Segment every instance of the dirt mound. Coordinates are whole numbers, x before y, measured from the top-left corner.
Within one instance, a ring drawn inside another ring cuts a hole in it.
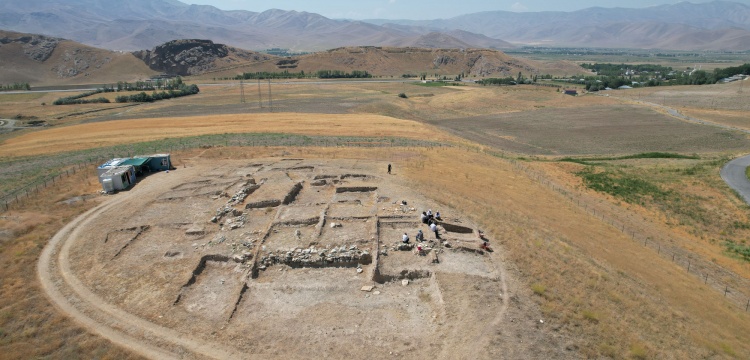
[[[216,44],[209,40],[187,39],[183,40],[176,40],[157,46],[151,50],[144,50],[133,52],[136,57],[142,60],[153,70],[176,75],[197,75],[234,62],[243,61],[259,61],[268,60],[270,56],[238,49],[221,44]]]

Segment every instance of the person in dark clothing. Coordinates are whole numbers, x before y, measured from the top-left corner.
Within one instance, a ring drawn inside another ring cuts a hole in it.
[[[428,217],[426,213],[427,212],[423,212],[421,216],[421,220],[424,224],[428,224]]]
[[[434,232],[435,236],[436,239],[440,239],[439,232],[438,234],[438,229],[434,222],[430,225],[430,230]]]
[[[391,164],[388,164],[387,173],[390,174],[391,174],[392,167]]]

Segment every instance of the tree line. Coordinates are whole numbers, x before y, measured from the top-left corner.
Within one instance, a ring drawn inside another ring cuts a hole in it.
[[[4,84],[6,85],[0,84],[0,91],[4,91],[25,90],[31,90],[29,83],[22,83]]]
[[[194,84],[190,85],[182,84],[178,89],[158,92],[154,91],[150,94],[143,92],[127,96],[117,96],[115,100],[118,103],[136,103],[151,102],[168,99],[191,95],[199,93],[199,89],[197,85]]]
[[[337,70],[318,70],[317,73],[317,77],[321,79],[342,78],[372,78],[372,75],[366,71],[355,70],[350,73],[348,72]]]
[[[154,82],[137,82],[133,83],[123,82],[119,82],[114,86],[105,87],[75,95],[66,97],[62,97],[54,101],[52,105],[92,104],[90,103],[110,103],[109,99],[103,97],[93,98],[88,98],[94,95],[104,93],[127,91],[135,91],[142,90],[139,94],[117,96],[114,102],[121,103],[129,103],[152,102],[185,96],[199,93],[199,89],[197,85],[188,85],[182,82],[182,78],[177,78],[165,81],[158,80]],[[153,91],[150,95],[144,91]],[[163,90],[157,93],[157,89]]]
[[[301,79],[306,77],[305,71],[295,72],[290,72],[286,70],[282,72],[253,72],[255,73],[248,72],[238,75],[232,79],[237,80],[247,80],[254,79],[252,80],[279,79]],[[229,78],[225,78],[225,80],[229,80]]]

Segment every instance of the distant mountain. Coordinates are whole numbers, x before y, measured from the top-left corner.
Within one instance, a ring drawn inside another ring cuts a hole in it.
[[[520,13],[500,11],[485,12],[463,15],[447,19],[418,21],[410,20],[365,20],[373,24],[393,28],[407,29],[411,28],[445,32],[452,30],[462,30],[508,41],[513,43],[561,46],[652,48],[692,50],[750,50],[750,6],[738,3],[723,1],[715,1],[708,3],[694,4],[687,2],[670,5],[663,5],[640,9],[594,7],[572,12],[554,12]]]
[[[750,6],[726,1],[695,4],[685,2],[639,9],[595,7],[573,12],[553,12],[521,13],[498,11],[474,13],[446,19],[421,21],[407,20],[379,20],[355,21],[330,19],[317,14],[273,9],[259,13],[247,11],[224,11],[208,5],[190,5],[174,0],[0,0],[0,29],[67,38],[93,46],[119,50],[135,50],[148,49],[171,40],[188,39],[206,39],[244,49],[288,48],[294,51],[314,51],[345,46],[414,46],[434,48],[485,48],[506,49],[518,44],[558,46],[653,48],[689,50],[750,50]]]
[[[385,27],[357,21],[335,20],[312,13],[271,9],[260,13],[245,11],[222,11],[212,6],[200,5],[188,5],[176,0],[10,0],[0,1],[0,28],[16,31],[69,38],[89,45],[118,50],[135,50],[148,49],[171,40],[200,38],[247,49],[288,48],[294,51],[314,51],[346,46],[370,45],[375,46],[401,46],[405,44],[420,42],[428,47],[445,46],[476,47],[511,47],[509,43],[475,34],[451,35],[460,41],[435,38],[416,39],[428,33],[415,29],[404,29]]]

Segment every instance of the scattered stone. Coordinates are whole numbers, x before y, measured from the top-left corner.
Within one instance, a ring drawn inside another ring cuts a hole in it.
[[[409,280],[407,279],[405,279],[401,281],[403,287],[404,286],[408,286],[409,284]]]
[[[196,226],[186,230],[186,235],[193,236],[198,236],[205,235],[205,231],[203,228]]]
[[[357,268],[357,273],[362,273],[363,271],[363,269],[361,268]]]
[[[181,252],[175,251],[167,251],[164,256],[167,257],[175,257],[181,255]]]
[[[361,289],[361,291],[370,292],[374,289],[374,286],[369,285],[367,286],[363,286]]]
[[[381,292],[379,291],[374,291],[373,294],[376,295],[380,295]]]

